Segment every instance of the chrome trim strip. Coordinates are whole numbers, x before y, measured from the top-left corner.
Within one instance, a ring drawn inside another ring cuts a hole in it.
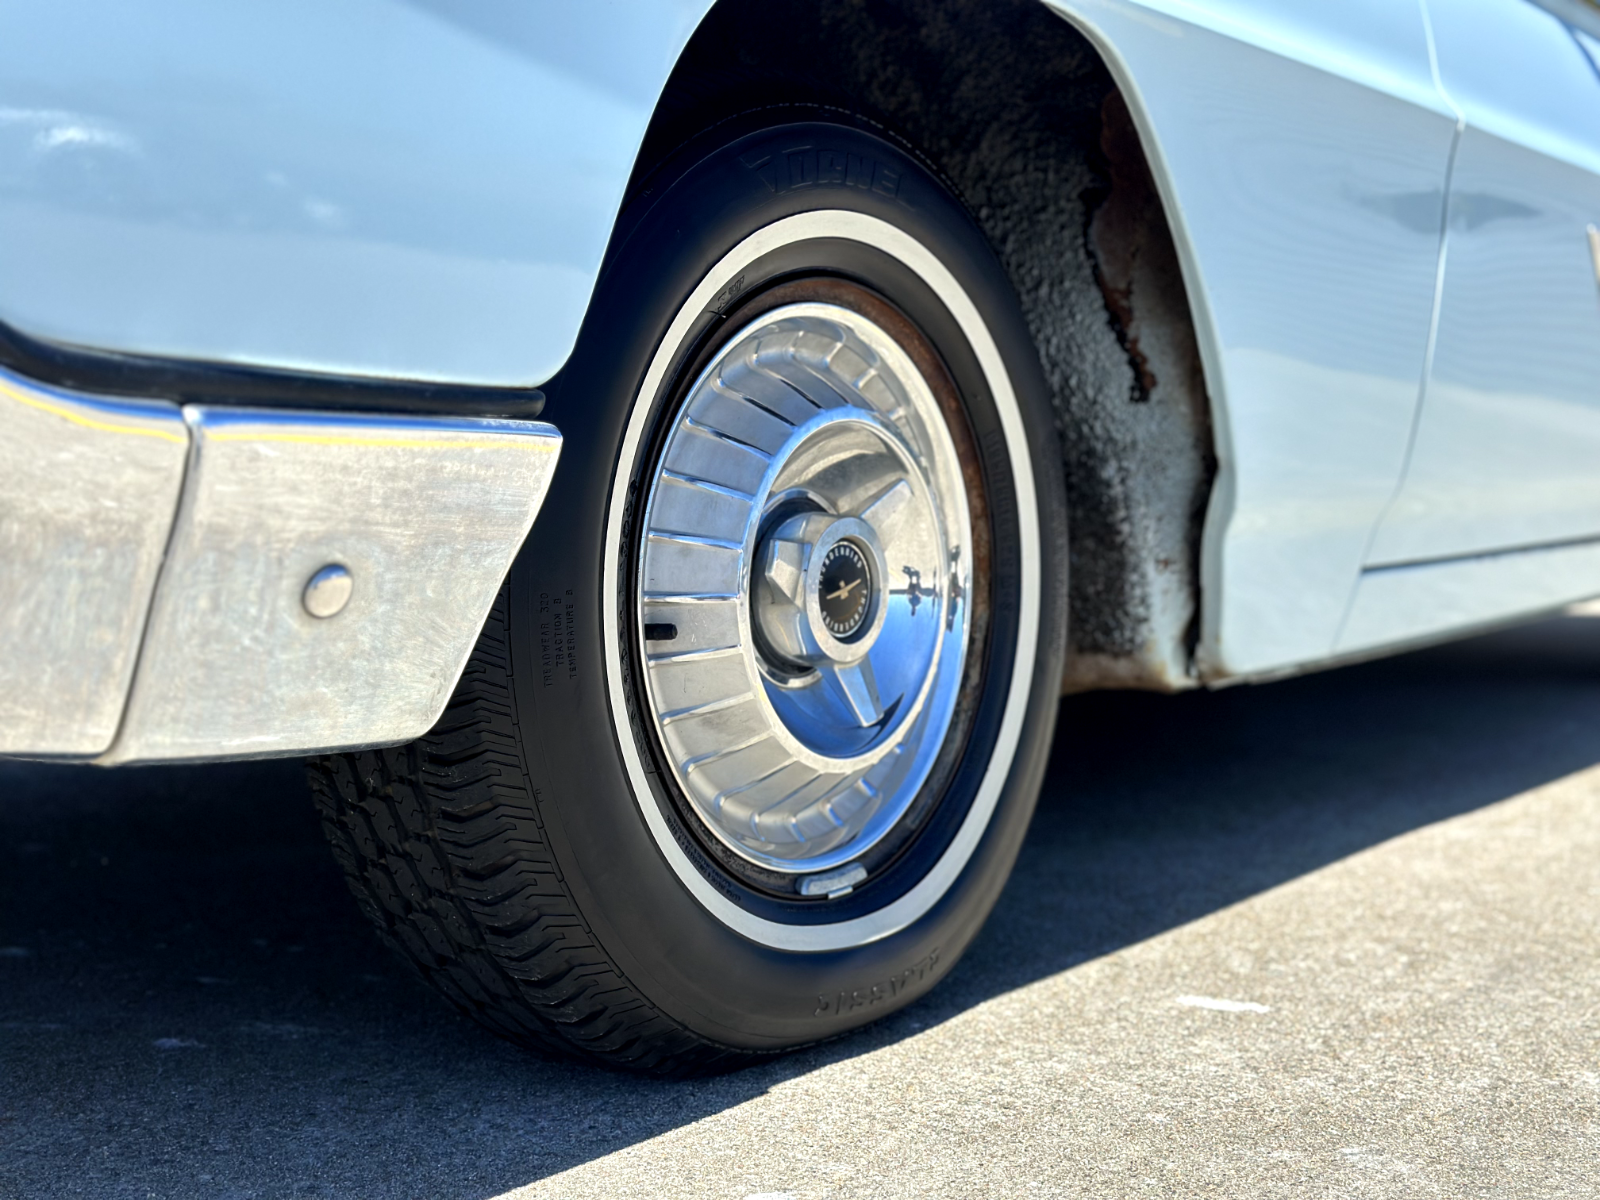
[[[1494,547],[1459,553],[1375,563],[1365,566],[1360,574],[1362,578],[1392,572],[1439,566],[1454,565],[1527,554],[1595,545],[1600,542],[1600,534],[1589,534],[1510,546]]]
[[[188,406],[183,411],[193,438],[188,475],[120,731],[100,764],[278,756],[404,742],[425,733],[443,711],[493,600],[542,503],[559,454],[561,435],[549,424],[486,419],[401,417]],[[307,582],[320,568],[342,564],[354,578],[350,599],[334,616],[314,617],[302,604]]]
[[[181,490],[190,438],[177,404],[89,396],[36,383],[0,367],[0,754],[85,757],[104,751],[114,738],[134,669],[138,645]]]

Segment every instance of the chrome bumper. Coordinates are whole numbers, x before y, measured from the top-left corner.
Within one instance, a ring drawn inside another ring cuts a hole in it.
[[[246,409],[113,400],[48,388],[0,369],[0,755],[91,759],[104,764],[277,756],[402,742],[423,734],[442,713],[506,572],[539,510],[558,458],[561,435],[549,424],[481,418],[400,417]],[[342,566],[353,584],[333,616],[306,591],[311,577],[327,566]]]

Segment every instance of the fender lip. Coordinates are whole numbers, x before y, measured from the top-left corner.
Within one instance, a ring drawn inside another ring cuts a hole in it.
[[[42,339],[0,321],[0,366],[36,381],[61,388],[103,395],[244,407],[534,419],[542,414],[546,394],[538,387],[507,387],[337,374],[111,351]]]

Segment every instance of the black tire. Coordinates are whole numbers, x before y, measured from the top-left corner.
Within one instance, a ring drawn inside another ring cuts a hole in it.
[[[546,416],[566,438],[552,488],[450,704],[434,731],[410,746],[314,759],[309,772],[331,841],[359,901],[387,941],[463,1012],[525,1045],[665,1074],[718,1068],[835,1036],[914,1001],[948,972],[986,919],[1012,866],[1033,809],[1052,733],[1065,639],[1065,519],[1058,446],[1045,384],[1012,286],[970,217],[932,172],[903,148],[837,114],[795,113],[738,137],[729,131],[685,151],[657,173],[623,215],[574,355],[550,388]],[[799,280],[866,289],[913,322],[940,354],[961,398],[986,507],[988,620],[962,730],[936,791],[919,800],[918,825],[866,884],[835,900],[781,896],[728,869],[674,797],[640,719],[628,638],[608,644],[607,617],[627,621],[626,595],[606,593],[607,568],[627,581],[631,499],[620,509],[621,560],[606,562],[614,478],[647,469],[648,430],[706,347],[772,288]],[[698,313],[681,345],[664,346],[664,335],[709,271],[754,231],[808,212],[862,213],[911,236],[957,281],[993,342],[984,361],[945,297],[894,254],[852,238],[802,237],[757,256]],[[882,935],[820,951],[786,949],[787,930],[867,929],[876,920]],[[676,364],[654,396],[639,395],[648,370],[664,354]],[[736,911],[775,935],[764,944],[716,914]],[[647,434],[634,461],[618,463],[631,422]],[[1015,400],[996,396],[996,361]]]

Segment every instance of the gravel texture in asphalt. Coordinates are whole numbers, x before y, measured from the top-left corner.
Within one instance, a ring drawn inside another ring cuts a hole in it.
[[[324,845],[296,762],[129,770],[0,764],[0,1197],[701,1197],[1280,1196],[1594,1197],[1600,1184],[1600,618],[1571,617],[1438,650],[1273,685],[1171,698],[1103,693],[1064,701],[1054,763],[1024,855],[991,923],[948,982],[926,1000],[857,1036],[730,1076],[689,1082],[654,1081],[532,1058],[457,1017],[386,955],[360,920]]]

